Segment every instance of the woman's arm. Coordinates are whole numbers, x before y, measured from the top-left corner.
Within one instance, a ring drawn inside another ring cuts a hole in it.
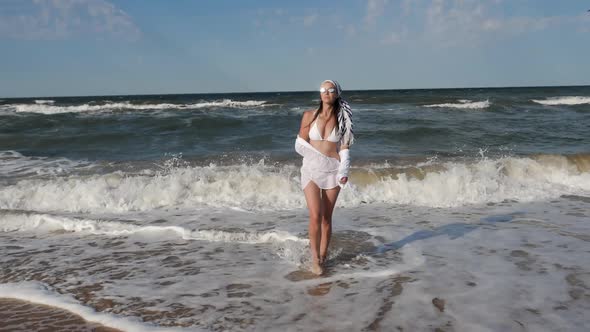
[[[348,182],[348,177],[350,166],[350,154],[349,145],[341,145],[340,148],[339,155],[340,159],[340,163],[338,171],[338,179],[342,187],[344,185]]]
[[[309,136],[310,126],[309,126],[313,117],[313,111],[307,111],[303,113],[303,116],[301,122],[299,133],[298,136],[305,140],[309,142]]]

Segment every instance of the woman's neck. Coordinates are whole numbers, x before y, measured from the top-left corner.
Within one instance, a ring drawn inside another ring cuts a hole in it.
[[[323,104],[322,106],[322,110],[321,114],[326,118],[327,118],[331,117],[334,113],[335,109],[333,105],[329,105]]]

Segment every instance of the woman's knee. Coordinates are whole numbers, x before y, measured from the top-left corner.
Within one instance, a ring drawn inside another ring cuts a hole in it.
[[[310,223],[319,225],[322,221],[322,217],[321,214],[317,213],[310,213],[309,220],[310,218]]]

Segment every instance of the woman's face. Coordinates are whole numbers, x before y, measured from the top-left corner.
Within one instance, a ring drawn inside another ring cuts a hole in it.
[[[334,103],[338,97],[336,88],[332,83],[328,82],[325,82],[321,84],[320,89],[320,94],[322,102],[329,104],[334,104]]]

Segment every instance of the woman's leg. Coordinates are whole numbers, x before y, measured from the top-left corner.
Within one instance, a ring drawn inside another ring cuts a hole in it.
[[[339,185],[338,187],[332,189],[322,190],[322,210],[321,227],[320,256],[320,263],[323,264],[327,256],[329,243],[331,238],[332,232],[332,215],[335,205],[340,189]]]
[[[312,272],[316,274],[323,274],[319,258],[320,244],[320,230],[322,207],[321,190],[312,180],[305,186],[304,192],[309,212],[309,228],[308,228],[312,260]]]

